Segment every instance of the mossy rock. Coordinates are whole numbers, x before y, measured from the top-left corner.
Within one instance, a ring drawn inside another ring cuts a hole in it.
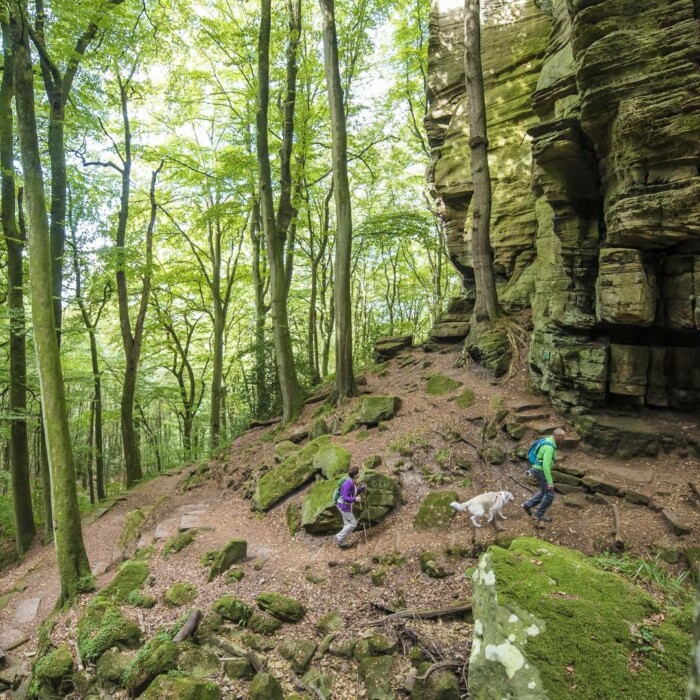
[[[282,463],[290,456],[296,453],[301,449],[299,445],[287,440],[283,440],[275,445],[274,454],[274,458],[277,463]]]
[[[458,677],[452,672],[446,669],[440,669],[430,674],[427,680],[416,680],[411,695],[411,700],[460,700],[461,696]],[[432,662],[423,662],[418,667],[418,676],[424,675],[428,669],[432,666]]]
[[[220,633],[225,626],[226,623],[224,617],[213,611],[211,611],[205,615],[196,633],[196,638],[198,642],[204,644]]]
[[[617,574],[600,570],[592,561],[580,553],[533,538],[518,538],[506,549],[492,546],[482,557],[473,575],[474,635],[469,671],[469,686],[473,697],[486,700],[505,697],[561,698],[571,697],[572,674],[576,685],[576,697],[588,699],[611,698],[626,700],[645,698],[681,698],[685,696],[689,666],[690,632],[690,610],[651,622],[653,615],[660,612],[659,605],[644,590]],[[641,642],[640,629],[645,629],[649,642]],[[635,673],[630,673],[630,662],[635,659]]]
[[[431,578],[440,579],[453,575],[453,572],[445,568],[439,561],[437,556],[433,552],[427,551],[420,555],[419,560],[421,571]]]
[[[187,673],[196,678],[207,678],[214,677],[219,673],[221,665],[219,658],[213,652],[198,646],[189,642],[185,642],[180,645],[180,649],[178,659],[178,669]]]
[[[179,650],[178,645],[173,642],[168,635],[161,634],[150,639],[138,653],[135,659],[126,670],[123,677],[124,685],[132,696],[142,693],[155,678],[177,668]]]
[[[475,400],[475,395],[472,389],[467,387],[456,397],[455,402],[460,409],[466,409],[472,406]]]
[[[452,520],[455,512],[449,505],[451,502],[458,501],[458,494],[454,491],[435,491],[428,494],[424,499],[414,520],[414,526],[419,530],[442,529],[447,528]]]
[[[512,358],[512,353],[507,333],[505,329],[497,325],[493,326],[489,324],[472,324],[465,344],[468,352],[472,359],[486,367],[493,372],[495,376],[501,376],[507,372]]]
[[[280,645],[279,650],[280,655],[289,661],[295,673],[300,674],[304,673],[311,661],[316,650],[317,646],[316,642],[306,639],[301,640],[287,640]]]
[[[283,700],[284,697],[282,687],[275,677],[268,673],[259,673],[254,678],[250,685],[249,692],[249,696],[250,700]]]
[[[168,539],[163,546],[162,555],[165,560],[172,555],[179,552],[190,544],[196,537],[198,530],[195,528],[179,533],[173,537]]]
[[[118,546],[122,552],[126,551],[136,543],[140,537],[143,526],[146,521],[146,515],[140,508],[127,513],[124,520],[124,524],[118,542]]]
[[[332,697],[334,682],[333,676],[329,673],[313,668],[304,675],[303,680],[304,684],[315,692],[317,696],[326,700],[330,700]]]
[[[368,700],[395,700],[397,694],[391,689],[392,673],[394,663],[394,659],[390,656],[365,657],[359,664],[359,673],[365,685]]]
[[[258,634],[270,636],[276,633],[282,627],[282,622],[272,616],[256,612],[253,612],[246,624],[247,628]]]
[[[505,453],[503,449],[498,445],[493,445],[484,451],[483,456],[487,463],[495,465],[497,464],[501,464],[505,458]]]
[[[354,414],[358,425],[374,426],[378,425],[381,421],[391,420],[396,414],[400,408],[401,402],[400,398],[396,396],[365,396],[360,400],[359,405]]]
[[[385,635],[380,634],[376,634],[369,637],[360,639],[355,646],[353,652],[354,658],[358,661],[371,656],[381,656],[394,654],[398,650],[398,645],[396,641]]]
[[[343,629],[345,625],[344,621],[340,614],[334,610],[325,615],[316,622],[316,628],[320,633],[325,635]]]
[[[217,684],[211,681],[194,678],[181,674],[159,675],[150,685],[145,693],[139,697],[143,700],[221,700],[221,692]]]
[[[224,595],[215,602],[212,607],[215,612],[223,618],[240,625],[245,626],[250,619],[253,612],[251,607],[241,600],[229,595]]]
[[[301,526],[309,532],[320,534],[340,530],[342,523],[342,518],[333,501],[333,494],[337,486],[337,481],[322,480],[315,483],[306,495],[302,504],[300,522]]]
[[[244,540],[235,539],[228,542],[222,549],[212,554],[208,579],[210,581],[229,569],[233,564],[245,559],[247,555],[247,542]]]
[[[154,607],[157,601],[153,596],[146,594],[139,590],[132,590],[127,597],[128,604],[139,608],[149,609]]]
[[[73,673],[73,661],[69,644],[65,643],[51,651],[37,660],[33,670],[33,678],[39,685],[60,693],[62,686],[69,684]]]
[[[141,589],[149,575],[149,568],[146,562],[129,560],[123,563],[115,576],[111,582],[99,592],[99,596],[105,598],[110,598],[118,602],[126,602],[130,593]]]
[[[301,507],[298,503],[290,502],[287,507],[286,514],[286,520],[288,529],[291,536],[295,536],[301,527]]]
[[[331,431],[326,421],[323,417],[317,417],[314,421],[308,437],[312,440],[322,436],[330,433]]]
[[[230,584],[239,583],[245,576],[245,572],[239,568],[235,568],[228,571],[226,578],[226,582]]]
[[[163,597],[166,604],[173,607],[187,605],[194,601],[198,594],[197,588],[193,584],[184,582],[177,582],[169,587],[165,592]]]
[[[125,617],[117,607],[113,605],[110,601],[98,596],[89,603],[78,622],[77,629],[77,641],[80,654],[85,662],[94,662],[109,649],[115,646],[128,648],[137,645],[141,639],[141,631],[136,623]]]
[[[299,451],[291,455],[282,463],[266,472],[258,479],[253,497],[253,504],[255,508],[264,511],[268,510],[286,496],[313,478],[320,468],[314,465],[314,457],[320,448],[330,443],[330,437],[326,435],[312,441]]]
[[[313,459],[313,465],[318,470],[328,479],[333,480],[337,479],[342,475],[346,473],[350,465],[351,455],[344,447],[336,444],[329,444],[319,449]]]
[[[277,645],[276,641],[267,637],[251,632],[244,632],[240,637],[240,641],[246,646],[254,651],[265,652],[273,650]]]
[[[382,459],[380,455],[376,454],[370,456],[363,461],[363,470],[373,470],[379,467],[382,463]]]
[[[245,658],[233,658],[224,662],[225,675],[229,678],[235,680],[248,680],[252,678],[254,674],[254,670],[249,660]]]
[[[306,612],[305,608],[299,602],[292,598],[278,593],[266,592],[258,595],[256,599],[259,608],[264,611],[283,622],[299,622],[304,616]]]
[[[359,639],[355,637],[350,637],[348,638],[342,638],[331,643],[328,650],[331,655],[341,658],[352,658],[355,647],[359,641]]]
[[[462,382],[440,374],[433,374],[428,380],[426,387],[426,394],[433,396],[442,396],[453,392],[464,384]]]
[[[117,649],[109,649],[98,660],[96,666],[96,677],[99,683],[104,684],[109,683],[120,685],[125,671],[133,662],[135,657],[133,652],[127,652]]]

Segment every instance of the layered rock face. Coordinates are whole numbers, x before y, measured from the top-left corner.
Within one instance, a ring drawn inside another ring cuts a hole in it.
[[[506,310],[532,306],[534,326],[529,356],[533,382],[559,405],[594,407],[612,403],[690,408],[700,405],[700,230],[700,101],[698,17],[692,0],[555,0],[551,3],[484,1],[482,42],[493,192],[492,239],[501,301]],[[472,193],[462,60],[462,16],[460,8],[432,3],[430,53],[430,111],[426,123],[434,157],[429,177],[444,222],[451,258],[462,275],[468,294],[473,287],[467,213]]]

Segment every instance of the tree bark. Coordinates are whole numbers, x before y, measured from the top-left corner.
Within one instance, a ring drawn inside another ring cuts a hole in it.
[[[271,10],[271,0],[261,0],[261,15],[258,50],[258,106],[256,118],[256,139],[259,173],[262,222],[270,264],[270,276],[271,312],[275,342],[275,354],[283,405],[283,423],[287,424],[297,418],[303,406],[304,397],[298,382],[289,327],[286,293],[286,281],[284,265],[284,248],[285,238],[278,229],[274,210],[268,136],[269,81]]]
[[[356,394],[357,390],[353,368],[351,289],[351,261],[352,223],[351,204],[347,165],[347,135],[345,109],[340,76],[334,6],[334,0],[320,0],[323,24],[324,64],[332,127],[333,172],[335,193],[336,217],[335,278],[334,293],[335,315],[335,343],[336,359],[335,388],[336,398],[339,403]]]
[[[688,700],[700,700],[700,571],[696,570],[694,573],[698,577],[697,592],[697,596],[693,629],[693,648],[688,693]]]
[[[23,265],[24,236],[20,236],[16,222],[12,101],[14,91],[12,42],[9,25],[3,23],[2,28],[4,67],[0,89],[0,154],[2,227],[8,253],[7,269],[8,285],[8,305],[10,320],[10,400],[9,408],[11,417],[10,444],[10,464],[15,522],[16,550],[20,555],[27,551],[36,533],[31,497],[28,435],[27,431],[26,362]]]
[[[50,471],[54,512],[54,537],[60,583],[59,604],[69,600],[91,583],[91,572],[83,540],[75,481],[75,473],[67,415],[62,370],[56,333],[51,276],[52,262],[44,187],[36,125],[32,66],[29,47],[25,1],[18,4],[22,15],[12,14],[17,117],[29,223],[29,257],[32,298],[32,315]]]
[[[251,219],[250,236],[253,250],[252,269],[254,292],[255,314],[255,400],[254,415],[259,418],[266,417],[270,404],[267,389],[267,366],[265,342],[265,327],[266,317],[270,307],[264,303],[269,284],[269,279],[264,268],[264,259],[260,255],[260,239],[259,235],[260,221],[260,209],[259,204],[256,200]]]
[[[474,315],[476,321],[493,321],[500,315],[493,268],[493,252],[490,244],[491,184],[488,160],[488,144],[480,40],[480,0],[465,0],[465,51],[464,58],[469,118],[472,180],[474,189],[473,200],[473,209],[472,255],[475,279],[475,300]]]

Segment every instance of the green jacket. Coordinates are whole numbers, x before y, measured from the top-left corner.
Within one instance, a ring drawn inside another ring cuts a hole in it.
[[[549,440],[540,446],[537,456],[537,463],[532,467],[535,469],[543,470],[548,486],[553,486],[553,479],[551,474],[551,470],[554,464],[556,453],[556,445],[552,437]]]

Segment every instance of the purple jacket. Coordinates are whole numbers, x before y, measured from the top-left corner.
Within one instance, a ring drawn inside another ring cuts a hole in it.
[[[357,501],[357,496],[364,491],[364,486],[357,486],[349,476],[341,486],[339,499],[337,503],[337,507],[344,512],[351,512],[353,503]]]

